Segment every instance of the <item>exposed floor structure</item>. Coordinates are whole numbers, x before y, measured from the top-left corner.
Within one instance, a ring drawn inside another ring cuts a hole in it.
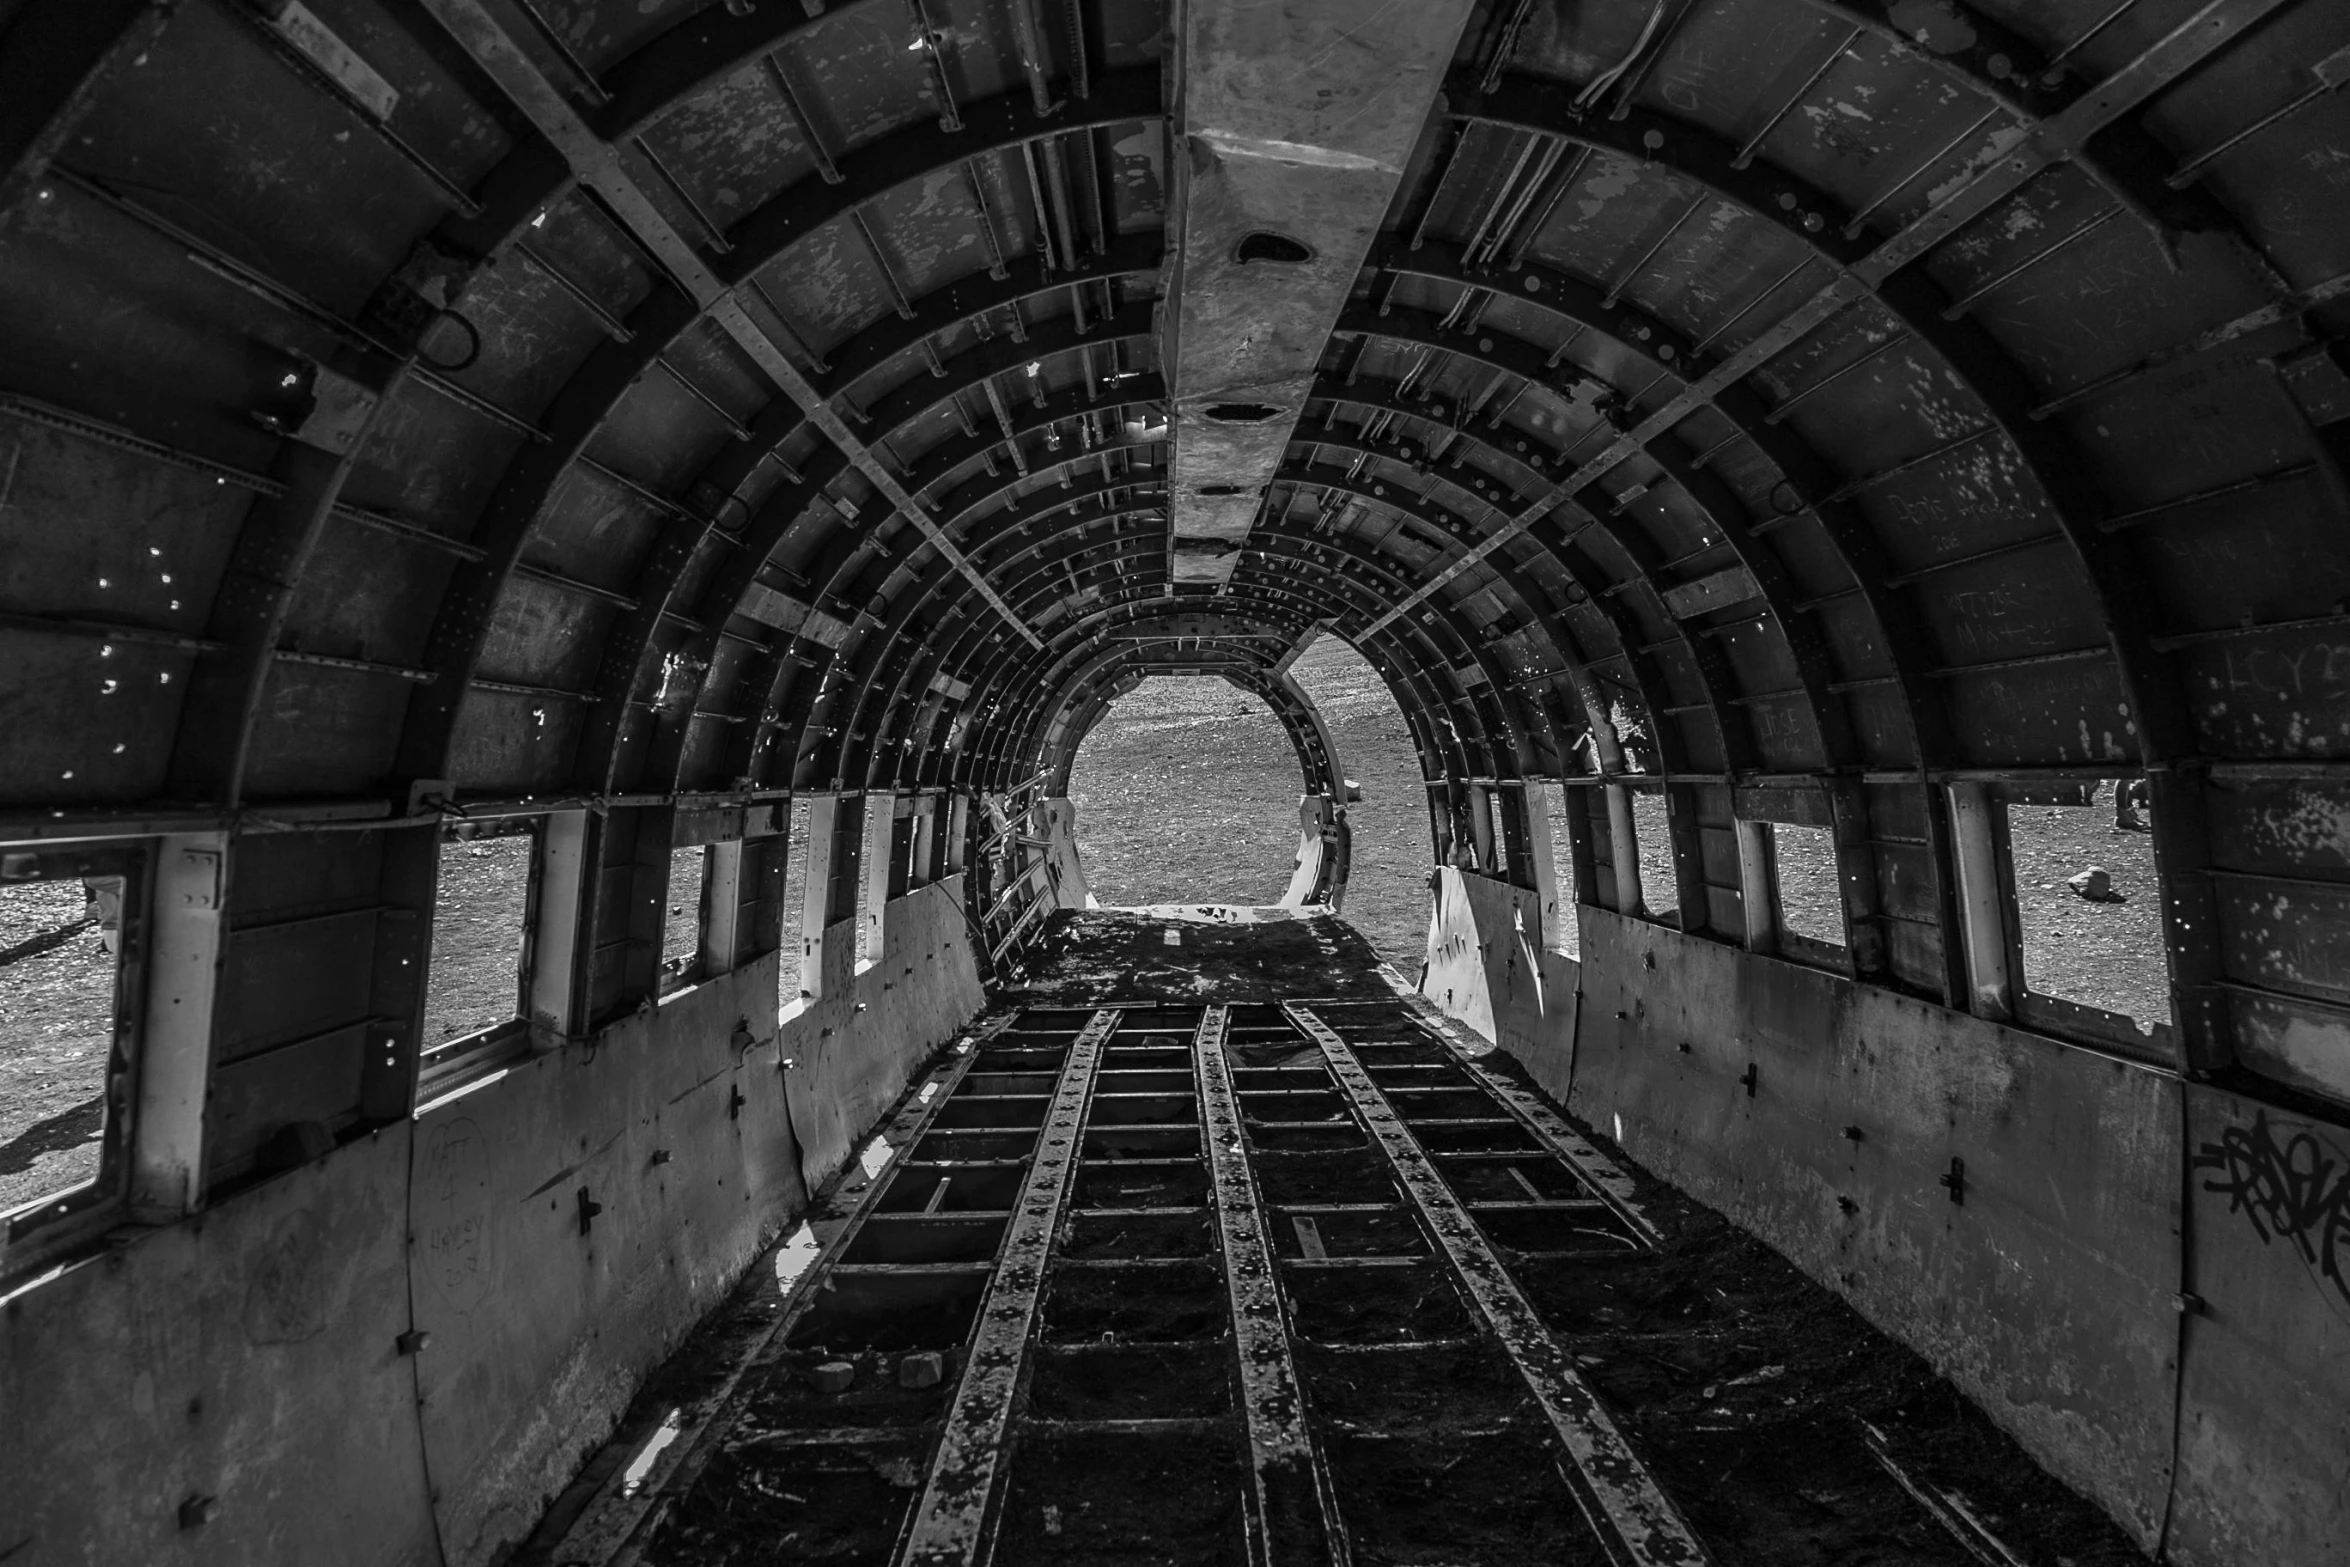
[[[1195,906],[1061,915],[1018,992],[946,1049],[802,1225],[647,1389],[618,1435],[556,1508],[519,1563],[1294,1563],[2121,1563],[2141,1558],[2100,1512],[2049,1478],[1924,1365],[1757,1243],[1640,1174],[1402,986],[1337,918]]]

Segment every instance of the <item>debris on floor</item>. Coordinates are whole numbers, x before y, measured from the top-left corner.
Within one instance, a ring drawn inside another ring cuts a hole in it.
[[[2116,1567],[2140,1557],[2099,1511],[2046,1475],[1929,1368],[1764,1246],[1620,1160],[1609,1143],[1535,1106],[1502,1056],[1471,1060],[1419,1020],[1328,919],[1202,921],[1180,1002],[1151,994],[1163,910],[1147,919],[1106,911],[1063,922],[1020,1010],[995,1018],[943,1092],[907,1102],[913,1133],[811,1274],[782,1300],[765,1269],[647,1391],[661,1412],[692,1410],[674,1460],[637,1497],[620,1496],[601,1460],[515,1565],[607,1562],[564,1541],[625,1538],[645,1564],[932,1560],[987,1554],[999,1562],[1205,1564],[1319,1559],[1337,1538],[1363,1564],[1608,1562],[1606,1535],[1646,1505],[1720,1564],[1977,1563],[1988,1540],[2028,1561]],[[1261,1463],[1287,1412],[1303,1422],[1313,1482],[1287,1495]],[[1039,1182],[1051,1106],[1084,1104],[1073,1167]],[[1015,1216],[1040,1199],[1059,1214],[1034,1260],[999,1261]],[[1271,1267],[1279,1330],[1251,1339],[1238,1282]],[[941,1467],[955,1431],[980,1441],[981,1470]],[[975,1332],[1023,1299],[1035,1301],[1033,1327]],[[1629,1468],[1600,1470],[1573,1456],[1614,1441]],[[956,1488],[976,1482],[994,1505],[962,1512]],[[1197,1000],[1205,979],[1246,999]],[[1068,1077],[1090,1037],[1090,1081]]]

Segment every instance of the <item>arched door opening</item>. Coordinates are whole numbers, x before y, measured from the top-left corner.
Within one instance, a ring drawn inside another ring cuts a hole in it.
[[[1261,699],[1218,678],[1151,676],[1113,703],[1078,748],[1068,786],[1083,864],[1094,898],[1108,907],[1182,902],[1270,906],[1287,888],[1298,839],[1297,807],[1302,785],[1296,751],[1278,719]]]

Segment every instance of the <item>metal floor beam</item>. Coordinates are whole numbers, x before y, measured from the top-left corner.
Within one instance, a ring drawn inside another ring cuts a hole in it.
[[[966,1567],[981,1560],[987,1545],[986,1529],[1045,1282],[1048,1258],[1067,1202],[1104,1047],[1121,1014],[1105,1009],[1096,1013],[1069,1049],[984,1302],[963,1373],[900,1559],[910,1567]]]
[[[1390,1162],[1403,1191],[1460,1284],[1520,1371],[1567,1447],[1588,1519],[1618,1567],[1680,1567],[1709,1560],[1680,1511],[1643,1465],[1622,1432],[1517,1285],[1430,1155],[1342,1038],[1311,1009],[1290,1005],[1286,1013],[1317,1046],[1371,1138]]]

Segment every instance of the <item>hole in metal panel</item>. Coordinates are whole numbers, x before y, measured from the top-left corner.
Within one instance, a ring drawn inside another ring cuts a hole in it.
[[[1266,230],[1256,230],[1249,233],[1240,240],[1234,251],[1235,260],[1242,264],[1267,261],[1290,264],[1304,263],[1312,259],[1314,252],[1311,247],[1289,236]]]

